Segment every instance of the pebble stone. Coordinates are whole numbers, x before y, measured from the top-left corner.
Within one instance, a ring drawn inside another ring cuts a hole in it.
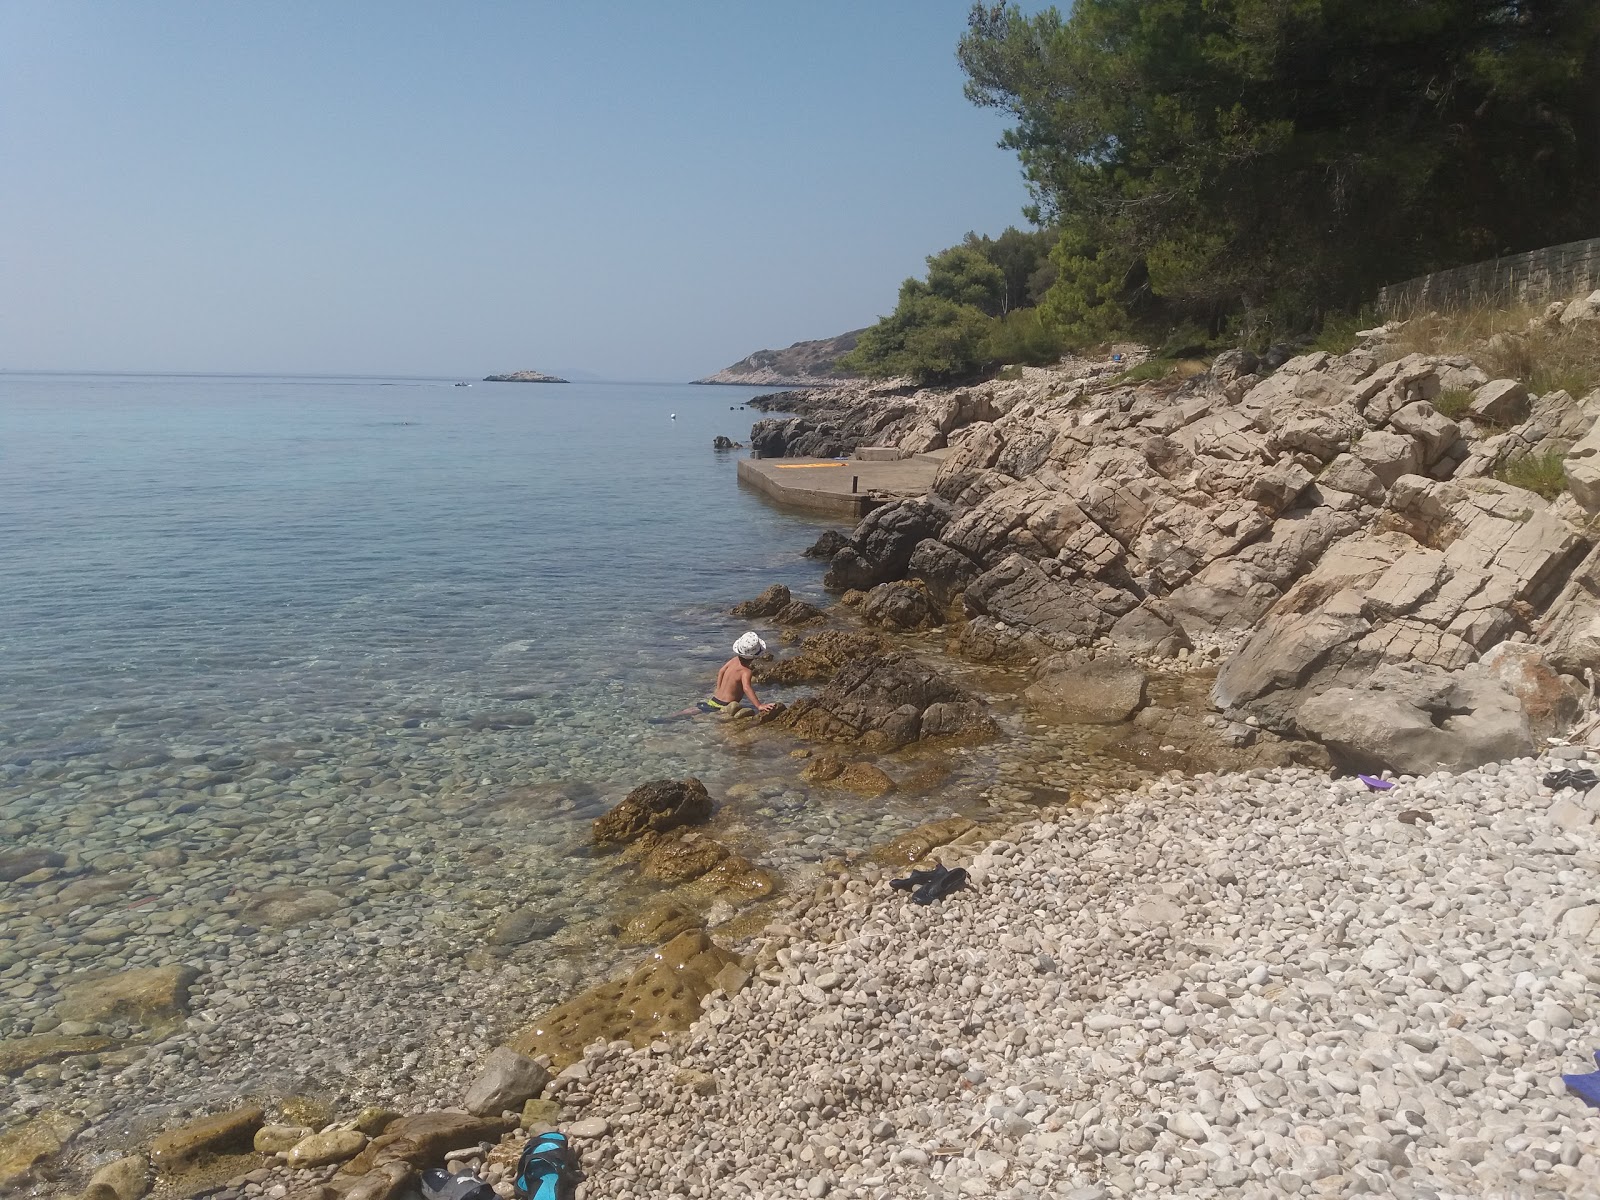
[[[796,1194],[872,1198],[979,1196],[1026,1198],[1372,1196],[1411,1198],[1600,1196],[1600,1119],[1561,1085],[1560,1074],[1590,1070],[1600,1037],[1600,965],[1590,927],[1563,922],[1600,884],[1600,828],[1553,826],[1546,759],[1516,759],[1485,771],[1400,778],[1388,794],[1303,768],[1161,780],[1128,795],[1060,810],[961,856],[975,886],[927,908],[858,878],[803,905],[756,941],[757,975],[737,996],[708,996],[704,1019],[657,1051],[595,1046],[588,1079],[562,1097],[611,1125],[582,1149],[592,1192],[621,1200]],[[686,1070],[711,1074],[716,1090],[695,1096],[679,1081]],[[1162,899],[1160,925],[1136,920],[1140,904]],[[1401,823],[1400,811],[1425,809],[1432,823]],[[1041,953],[1059,964],[1059,975],[1039,975]]]

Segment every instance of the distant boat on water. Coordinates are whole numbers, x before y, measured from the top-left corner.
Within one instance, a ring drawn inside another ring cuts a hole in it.
[[[469,387],[472,385],[468,382],[457,382],[453,385],[456,387]]]

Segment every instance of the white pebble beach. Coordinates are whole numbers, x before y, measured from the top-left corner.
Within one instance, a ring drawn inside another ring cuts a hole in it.
[[[561,1103],[585,1118],[586,1197],[942,1197],[1293,1196],[1600,1196],[1600,1113],[1564,1088],[1561,1074],[1592,1071],[1599,1042],[1599,797],[1541,787],[1545,772],[1583,764],[1578,750],[1399,781],[1387,793],[1298,768],[1157,781],[1138,793],[1052,812],[966,858],[974,886],[924,908],[880,881],[844,880],[801,902],[758,943],[759,973],[733,998],[714,992],[695,1027],[643,1050],[596,1044],[563,1084]]]

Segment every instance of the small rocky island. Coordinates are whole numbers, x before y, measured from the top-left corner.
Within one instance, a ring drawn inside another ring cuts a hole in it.
[[[524,370],[509,373],[490,375],[484,378],[484,382],[544,383],[568,383],[568,380],[533,370]]]

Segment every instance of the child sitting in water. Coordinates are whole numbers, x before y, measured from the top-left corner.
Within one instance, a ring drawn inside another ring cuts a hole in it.
[[[695,706],[673,714],[668,719],[711,713],[724,713],[731,715],[738,711],[739,702],[745,699],[757,712],[767,712],[775,706],[770,703],[762,703],[754,691],[750,668],[754,660],[767,652],[766,642],[753,632],[746,632],[733,645],[734,657],[729,659],[719,670],[711,698],[698,702]]]

